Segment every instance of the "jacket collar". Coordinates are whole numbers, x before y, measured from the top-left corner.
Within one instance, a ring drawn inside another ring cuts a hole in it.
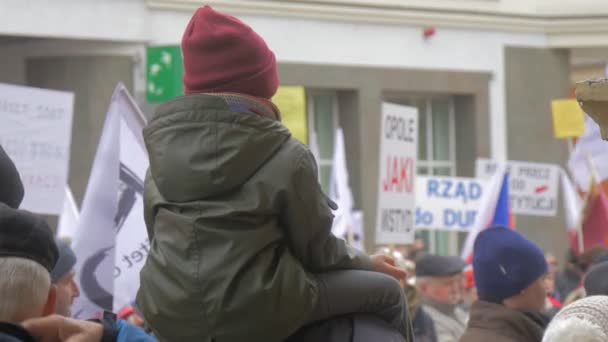
[[[516,310],[510,309],[502,305],[479,300],[472,305],[470,316],[469,327],[484,330],[490,330],[497,334],[510,336],[514,339],[520,341],[541,341],[545,327],[542,320],[540,313],[528,313]]]
[[[0,340],[3,336],[9,336],[13,338],[17,341],[24,342],[35,342],[36,340],[22,327],[18,325],[12,323],[4,322],[0,322]]]

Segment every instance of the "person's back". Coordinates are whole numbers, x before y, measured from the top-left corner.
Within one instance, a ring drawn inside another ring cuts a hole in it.
[[[150,155],[151,174],[146,181],[146,209],[153,211],[147,215],[148,228],[152,226],[154,239],[153,247],[143,270],[139,302],[147,320],[161,339],[186,341],[200,339],[200,331],[208,331],[227,340],[246,331],[265,340],[295,331],[294,326],[308,315],[316,293],[308,274],[292,254],[292,249],[314,269],[327,261],[314,259],[319,253],[304,244],[311,237],[286,235],[280,227],[295,222],[279,222],[306,213],[306,206],[313,206],[315,210],[326,206],[319,194],[311,191],[311,184],[303,183],[298,172],[310,172],[310,154],[292,138],[282,125],[259,117],[254,114],[244,115],[230,111],[221,99],[205,94],[179,99],[162,107],[146,130],[146,140]],[[331,212],[327,209],[325,217],[299,217],[299,224],[311,224],[310,230],[302,228],[301,233],[313,232],[314,227],[328,224],[317,220],[331,220]],[[296,200],[300,207],[284,208],[285,203],[293,203],[293,196],[306,196]],[[182,124],[169,132],[165,123],[178,121]],[[224,136],[226,124],[240,129],[231,131],[229,139]],[[289,246],[288,241],[302,241],[302,246]],[[268,321],[272,316],[274,329],[268,329]],[[294,212],[281,218],[278,214],[286,211]],[[215,156],[216,150],[222,151],[223,157]],[[168,260],[174,265],[167,267]]]
[[[144,133],[150,161],[150,170],[145,183],[145,218],[152,247],[142,272],[138,303],[146,320],[161,341],[241,341],[245,339],[279,342],[309,323],[352,312],[380,312],[384,319],[405,336],[408,324],[402,292],[397,281],[389,276],[373,272],[351,274],[322,272],[341,270],[375,270],[402,275],[403,271],[380,259],[372,259],[331,234],[332,204],[322,192],[317,180],[317,169],[313,156],[305,146],[294,139],[281,123],[279,110],[269,100],[278,88],[275,56],[256,33],[237,19],[204,7],[198,10],[186,29],[182,43],[185,70],[184,83],[187,95],[160,106]],[[365,303],[355,307],[353,297]],[[365,296],[375,296],[379,300],[366,300]],[[366,285],[353,287],[355,281]]]

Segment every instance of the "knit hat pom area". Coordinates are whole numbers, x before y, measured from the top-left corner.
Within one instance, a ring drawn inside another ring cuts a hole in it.
[[[544,335],[543,342],[597,342],[608,341],[608,296],[593,296],[582,299],[571,304],[562,309],[554,318],[546,330]]]

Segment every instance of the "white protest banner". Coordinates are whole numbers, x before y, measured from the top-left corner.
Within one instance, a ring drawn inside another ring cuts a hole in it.
[[[376,226],[376,244],[400,244],[411,243],[414,239],[415,182],[417,154],[418,132],[418,113],[417,108],[402,106],[383,102],[382,111],[378,189],[378,204]]]
[[[417,176],[416,183],[416,214],[415,223],[416,229],[436,229],[467,230],[473,227],[475,223],[481,203],[485,182],[477,179],[469,178],[425,176]]]
[[[84,200],[78,227],[74,240],[74,248],[78,261],[76,267],[77,280],[80,286],[81,294],[77,299],[73,308],[74,318],[90,318],[99,314],[102,310],[117,311],[133,302],[139,285],[139,274],[149,250],[149,243],[143,217],[143,181],[148,164],[142,134],[145,120],[135,103],[123,85],[119,84],[115,89],[107,115]]]
[[[14,162],[20,174],[24,186],[25,194],[21,208],[37,213],[59,215],[62,211],[68,174],[74,97],[73,93],[5,84],[0,84],[0,144]]]
[[[517,161],[509,161],[507,167],[509,174],[509,189],[511,209],[514,214],[534,216],[554,216],[557,214],[558,184],[560,169],[557,165],[551,164],[536,163]],[[484,159],[478,159],[476,165],[476,173],[478,178],[487,179],[493,174],[497,164],[495,161]]]

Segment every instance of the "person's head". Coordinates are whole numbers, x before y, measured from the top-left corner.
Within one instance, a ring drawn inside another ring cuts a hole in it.
[[[578,253],[571,247],[567,250],[566,254],[565,265],[564,269],[568,269],[572,271],[575,271],[580,272],[580,269],[578,265]],[[574,236],[574,239],[576,239],[576,236]]]
[[[608,251],[606,252],[604,252],[598,255],[594,260],[591,267],[592,267],[598,264],[608,261]]]
[[[549,269],[549,273],[556,274],[557,274],[558,270],[558,265],[557,258],[551,253],[546,253],[545,257]]]
[[[3,276],[0,282],[0,321],[11,322],[17,323],[27,319],[46,316],[54,313],[55,307],[55,290],[50,281],[49,272],[41,265],[33,260],[16,257],[0,257],[0,272]]]
[[[73,251],[67,243],[62,240],[58,239],[56,241],[59,252],[59,258],[55,266],[51,272],[51,280],[56,288],[56,313],[69,318],[71,314],[71,307],[75,299],[79,296],[80,292],[75,280],[75,276],[74,267],[76,263],[76,257]]]
[[[505,227],[492,227],[481,232],[476,239],[474,246],[473,268],[475,281],[480,299],[503,304],[511,309],[525,310],[541,312],[544,308],[546,297],[545,278],[548,272],[548,268],[543,251],[532,242],[516,231]]]
[[[608,341],[608,296],[592,296],[577,301],[565,307],[555,316],[546,330],[542,342],[580,341],[589,342],[601,342]]]
[[[26,319],[44,316],[54,313],[56,292],[55,287],[51,284],[50,271],[55,264],[58,257],[58,253],[51,230],[43,219],[26,211],[14,209],[0,203],[0,275],[0,321],[13,322],[19,322]]]
[[[578,265],[580,269],[583,273],[587,272],[592,265],[594,264],[597,259],[602,257],[605,252],[606,254],[606,247],[602,246],[594,246],[584,251],[578,258]]]
[[[24,188],[19,174],[13,162],[0,145],[0,202],[5,204],[13,208],[18,208],[24,196]]]
[[[605,261],[593,266],[586,275],[584,279],[584,285],[585,291],[588,296],[604,295],[608,295],[608,261]]]
[[[185,93],[189,95],[199,93],[236,93],[269,99],[276,93],[279,83],[275,55],[268,47],[263,39],[246,24],[234,17],[217,12],[207,5],[198,9],[191,19],[183,34],[181,46],[183,55],[184,73],[183,81]]]
[[[416,267],[416,285],[423,297],[442,304],[455,305],[463,301],[463,270],[466,265],[463,260],[457,257],[451,257],[432,255],[426,255],[418,260]]]

